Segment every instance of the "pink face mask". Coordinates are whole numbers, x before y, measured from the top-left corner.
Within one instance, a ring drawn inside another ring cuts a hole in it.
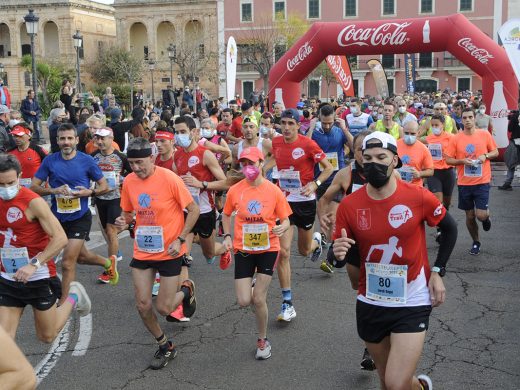
[[[242,171],[247,179],[251,181],[253,181],[259,176],[260,172],[260,168],[253,165],[247,165],[242,168]]]

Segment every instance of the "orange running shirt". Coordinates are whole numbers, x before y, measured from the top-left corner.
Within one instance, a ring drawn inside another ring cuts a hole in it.
[[[240,251],[248,253],[278,252],[280,248],[279,237],[272,233],[272,229],[276,224],[276,219],[282,220],[288,217],[292,211],[282,191],[274,184],[264,179],[262,183],[256,187],[249,184],[246,179],[243,179],[228,190],[226,201],[224,208],[224,214],[230,216],[235,210],[237,213],[234,222],[234,238],[233,245],[235,252]]]
[[[432,134],[427,136],[426,140],[428,144],[427,147],[432,157],[434,168],[437,170],[448,169],[452,167],[446,163],[445,157],[450,141],[453,136],[452,134],[444,131],[438,136]]]
[[[434,167],[432,157],[427,147],[419,141],[417,141],[412,145],[408,145],[404,142],[404,138],[397,141],[398,154],[402,161],[403,167],[399,169],[399,171],[403,180],[420,186],[423,186],[423,179],[419,178],[417,179],[413,179],[410,172],[406,167],[412,167],[419,171],[427,169],[433,169]]]
[[[85,147],[85,153],[87,154],[91,154],[94,152],[98,150],[98,146],[95,144],[94,140],[92,140],[88,142]],[[120,151],[119,145],[114,141],[112,141],[112,145],[111,145],[115,150]]]
[[[480,129],[476,129],[472,135],[467,135],[462,131],[452,137],[446,153],[447,156],[457,159],[463,159],[467,158],[475,160],[482,155],[497,149],[496,143],[488,131]],[[491,168],[490,161],[486,159],[485,163],[474,166],[457,165],[457,185],[471,185],[486,184],[491,181]]]
[[[124,180],[121,195],[121,209],[126,212],[136,211],[136,221],[133,257],[137,260],[163,260],[174,259],[167,252],[168,247],[179,235],[184,227],[184,216],[183,209],[193,202],[193,198],[182,181],[173,171],[160,167],[155,167],[154,173],[149,177],[143,180],[134,173],[129,174]],[[185,253],[186,247],[182,244],[179,257]]]

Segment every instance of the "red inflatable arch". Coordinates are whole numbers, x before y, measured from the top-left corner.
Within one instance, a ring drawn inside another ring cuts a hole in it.
[[[516,107],[519,95],[518,86],[514,72],[504,50],[462,15],[457,14],[449,16],[394,20],[386,20],[359,22],[346,22],[314,23],[304,36],[272,67],[269,76],[269,97],[271,102],[282,96],[285,107],[295,107],[300,95],[300,83],[329,55],[369,55],[449,51],[476,73],[482,77],[483,98],[489,110],[492,101],[495,81],[502,81],[507,105],[511,110]]]

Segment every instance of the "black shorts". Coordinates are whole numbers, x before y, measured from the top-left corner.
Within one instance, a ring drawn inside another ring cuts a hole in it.
[[[60,222],[67,236],[67,238],[72,239],[89,240],[89,235],[91,227],[92,221],[92,215],[89,209],[83,216],[77,219],[72,221]]]
[[[235,253],[235,279],[252,278],[255,272],[267,275],[272,276],[275,268],[278,255],[278,252],[247,253],[239,251]]]
[[[207,213],[200,214],[198,219],[191,231],[192,233],[197,234],[202,238],[208,238],[212,235],[216,225],[216,216],[215,209]]]
[[[488,208],[490,186],[488,182],[487,184],[467,185],[458,185],[458,208],[464,211],[477,209],[482,210],[487,210]]]
[[[25,283],[19,282],[14,282],[0,277],[0,306],[24,308],[27,305],[31,305],[35,310],[45,311],[51,308],[61,296],[61,280],[57,277],[53,277]]]
[[[293,213],[289,216],[290,224],[295,225],[299,228],[306,230],[312,229],[314,223],[316,212],[316,200],[310,200],[312,201],[293,202],[289,202],[289,204]]]
[[[120,216],[122,210],[120,204],[121,199],[120,198],[109,200],[105,200],[96,198],[96,204],[98,212],[99,219],[102,226],[105,230],[107,224],[115,224],[116,218]]]
[[[385,307],[370,304],[357,300],[356,307],[357,328],[359,337],[366,342],[373,343],[379,343],[386,337],[393,333],[419,333],[427,330],[429,325],[429,317],[432,309],[431,305],[406,307]]]
[[[427,178],[427,185],[430,192],[435,193],[441,193],[445,196],[451,196],[456,182],[455,173],[454,168],[449,168],[447,169],[435,169],[433,176]]]
[[[130,263],[130,267],[142,270],[154,269],[162,276],[167,277],[171,277],[180,275],[183,262],[185,255],[174,259],[162,260],[140,260],[133,258]]]

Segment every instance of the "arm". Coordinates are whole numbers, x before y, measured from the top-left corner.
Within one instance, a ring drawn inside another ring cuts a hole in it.
[[[322,168],[322,171],[319,176],[315,180],[308,183],[302,188],[301,194],[305,196],[309,196],[317,190],[318,186],[316,183],[318,180],[323,183],[333,172],[333,168],[330,162],[325,158],[318,162]]]
[[[80,186],[75,186],[77,187],[75,188],[79,190],[78,192],[74,192],[74,196],[78,198],[81,197],[99,196],[111,191],[106,180],[103,176],[100,180],[96,181],[96,189],[84,188],[86,187]]]
[[[345,136],[347,141],[346,145],[352,150],[353,148],[353,137],[348,128],[346,123],[344,119],[338,118],[337,117],[336,121],[343,132]],[[375,130],[375,124],[374,122],[369,126],[371,127],[373,126]]]
[[[32,182],[30,189],[34,192],[41,196],[52,195],[57,195],[70,196],[71,194],[69,190],[68,186],[64,185],[56,188],[46,187],[42,187],[43,181],[37,177],[33,177]]]
[[[231,217],[230,215],[222,214],[222,224],[224,236],[224,240],[223,243],[227,251],[232,249],[231,226]]]
[[[499,154],[498,149],[495,149],[482,155],[477,158],[483,162],[485,162],[486,160],[490,160],[495,158],[498,157]]]
[[[317,122],[318,122],[318,118],[316,117],[310,121],[310,125],[306,135],[308,138],[312,139],[312,135],[316,126]]]
[[[431,117],[426,117],[426,118],[423,123],[419,126],[419,130],[417,136],[418,137],[420,137],[425,136],[431,125]]]
[[[203,146],[209,150],[213,153],[221,153],[222,155],[222,159],[223,159],[227,158],[230,154],[230,152],[229,148],[226,143],[224,147],[224,145],[218,145],[213,143],[213,142],[206,140]],[[225,142],[223,139],[222,142]]]
[[[223,171],[218,162],[218,161],[215,156],[211,151],[208,150],[204,152],[203,160],[203,164],[210,170],[214,177],[218,180],[225,180],[226,176]]]
[[[186,206],[187,214],[183,229],[179,235],[179,237],[185,238],[191,231],[193,228],[198,219],[200,214],[200,210],[198,205],[193,201],[194,202],[192,202]]]
[[[36,377],[31,365],[13,340],[1,326],[0,328],[0,345],[2,345],[2,349],[0,351],[0,382],[3,389],[9,390],[14,389],[18,390],[35,389],[36,387]]]

